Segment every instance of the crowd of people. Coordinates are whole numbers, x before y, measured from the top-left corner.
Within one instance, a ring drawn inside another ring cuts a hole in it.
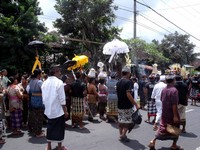
[[[119,140],[123,142],[128,142],[127,133],[131,131],[134,126],[132,119],[133,112],[137,109],[147,110],[147,118],[144,122],[153,124],[153,128],[156,132],[155,137],[150,142],[148,146],[153,149],[157,140],[174,140],[170,149],[182,149],[176,145],[179,136],[170,135],[166,128],[168,123],[178,127],[182,124],[182,132],[186,133],[186,118],[185,113],[189,97],[191,100],[191,105],[197,105],[199,94],[200,81],[198,75],[184,79],[180,74],[161,75],[151,74],[148,76],[144,75],[139,79],[131,73],[130,67],[126,66],[122,69],[122,77],[116,80],[117,72],[107,73],[103,71],[97,72],[92,67],[87,74],[77,70],[74,77],[66,74],[61,74],[61,70],[60,66],[51,66],[47,77],[41,69],[35,69],[32,75],[25,74],[21,76],[12,76],[8,78],[6,69],[1,70],[0,87],[0,144],[4,144],[6,139],[2,139],[6,129],[11,127],[13,136],[23,134],[22,127],[27,127],[30,133],[38,138],[46,136],[48,142],[47,146],[47,150],[51,150],[51,142],[55,141],[58,142],[58,150],[67,149],[62,144],[64,137],[66,121],[71,120],[71,126],[74,128],[85,129],[83,121],[84,116],[87,114],[89,121],[93,122],[96,115],[99,114],[99,119],[108,122],[112,121],[118,124],[119,128]],[[42,130],[44,123],[48,123],[46,135]]]

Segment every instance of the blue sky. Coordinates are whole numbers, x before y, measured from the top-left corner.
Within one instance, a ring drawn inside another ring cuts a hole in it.
[[[138,13],[137,18],[137,37],[146,41],[150,42],[154,39],[159,40],[163,39],[164,35],[167,35],[176,31],[182,34],[187,34],[188,32],[191,36],[189,41],[196,45],[195,52],[200,52],[200,29],[199,31],[200,23],[200,0],[189,0],[191,1],[185,0],[136,0],[139,2],[149,6],[157,12],[165,17],[170,21],[176,25],[170,23],[150,9],[142,5],[137,3],[137,9]],[[133,9],[133,0],[114,0],[114,5],[117,5],[119,8],[115,13],[117,17],[114,25],[124,29],[123,30],[120,36],[124,39],[133,38],[133,12],[131,12]],[[56,0],[38,0],[43,11],[44,15],[39,17],[40,21],[45,23],[49,30],[55,30],[52,25],[52,21],[59,17],[59,15],[54,8]],[[184,31],[180,30],[183,29]]]

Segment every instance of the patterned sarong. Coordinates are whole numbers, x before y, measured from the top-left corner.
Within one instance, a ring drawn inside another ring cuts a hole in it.
[[[89,111],[88,118],[92,118],[96,116],[97,112],[97,104],[95,103],[88,103],[89,109],[90,113]],[[91,113],[92,113],[92,114],[91,115]]]
[[[147,105],[148,116],[156,116],[157,111],[155,102],[151,101],[149,101],[148,100]]]
[[[108,101],[107,104],[107,115],[110,116],[117,116],[118,114],[117,101]]]
[[[178,106],[178,110],[180,118],[181,121],[185,121],[186,117],[186,112],[185,114],[186,108],[186,106],[179,104]]]
[[[71,103],[72,107],[72,119],[74,123],[77,123],[82,121],[83,120],[84,110],[84,98],[74,97],[72,97],[72,105]]]
[[[11,125],[13,129],[20,129],[22,126],[22,110],[20,109],[15,109],[17,110],[13,111],[10,113]]]
[[[132,108],[130,109],[118,109],[118,122],[121,123],[132,123],[132,119],[133,109]]]

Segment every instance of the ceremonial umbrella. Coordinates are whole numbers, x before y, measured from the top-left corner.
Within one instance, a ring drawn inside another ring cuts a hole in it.
[[[34,48],[35,50],[36,55],[35,58],[36,59],[32,69],[32,74],[33,72],[36,68],[38,65],[41,70],[41,62],[39,61],[38,48],[42,48],[41,47],[43,48],[44,47],[44,43],[41,41],[35,40],[28,43],[28,45],[29,48]]]
[[[124,42],[117,39],[113,39],[112,41],[105,44],[103,48],[103,54],[107,55],[111,55],[109,61],[110,64],[115,54],[117,54],[128,53],[129,51],[128,45]]]
[[[67,69],[72,66],[76,64],[77,62],[73,60],[67,60],[62,66],[62,68],[67,68]]]
[[[76,61],[76,64],[68,68],[68,70],[73,70],[77,68],[81,68],[81,70],[83,66],[87,63],[88,63],[88,57],[84,55],[78,55],[80,56],[76,55],[75,56],[75,57],[71,59],[74,61]]]
[[[44,43],[43,42],[38,40],[35,40],[28,43],[28,48],[34,48],[32,49],[36,50],[36,56],[38,52],[38,49],[42,48],[43,50],[44,46]]]

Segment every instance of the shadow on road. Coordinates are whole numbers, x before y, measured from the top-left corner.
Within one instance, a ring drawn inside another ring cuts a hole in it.
[[[37,137],[32,137],[28,139],[28,143],[29,142],[33,144],[43,144],[47,143],[46,137],[36,138]]]
[[[190,132],[185,132],[187,133],[181,133],[180,136],[192,138],[196,138],[199,137],[195,134]]]
[[[170,148],[168,147],[164,147],[160,148],[155,150],[170,150]]]
[[[147,149],[144,145],[140,143],[136,140],[130,139],[130,141],[128,142],[122,142],[124,145],[132,149],[133,150],[147,150]]]
[[[87,128],[83,127],[85,128],[81,129],[79,127],[75,127],[73,128],[70,126],[66,128],[68,131],[73,132],[77,132],[87,134],[91,133],[90,132]]]
[[[13,133],[9,134],[8,133],[7,138],[19,138],[23,137],[24,133],[18,134],[11,134]]]

